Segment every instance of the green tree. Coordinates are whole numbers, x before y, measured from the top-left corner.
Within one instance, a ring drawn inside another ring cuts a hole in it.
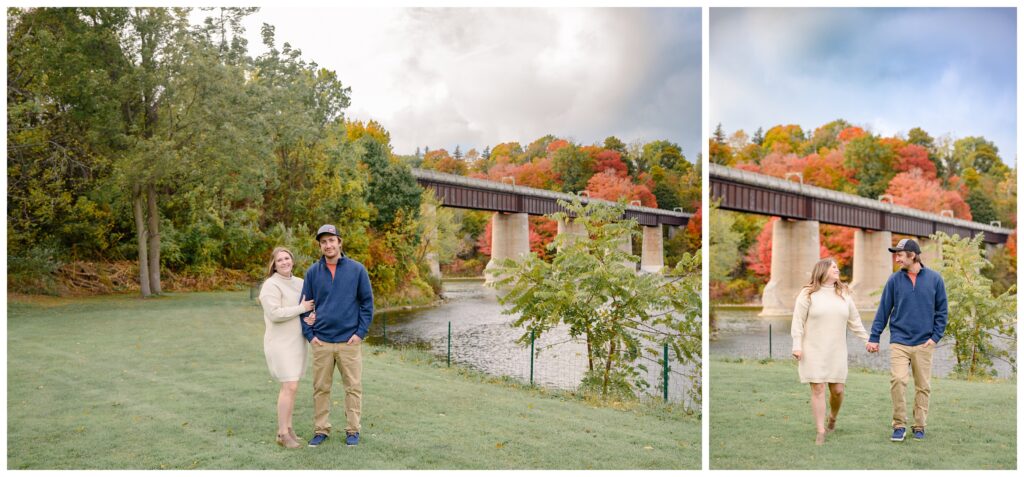
[[[645,170],[649,171],[653,166],[658,165],[666,169],[675,169],[680,162],[686,160],[680,147],[676,144],[665,140],[660,140],[647,143],[643,147],[641,159],[645,164]]]
[[[836,119],[816,129],[801,151],[803,155],[818,153],[824,148],[832,150],[838,150],[840,143],[838,136],[841,131],[851,126],[848,122],[842,119]]]
[[[584,382],[598,388],[603,396],[632,394],[648,387],[642,373],[645,368],[638,362],[645,351],[655,355],[658,344],[667,343],[673,349],[680,363],[695,365],[699,370],[700,350],[700,254],[686,255],[664,276],[656,274],[639,274],[623,263],[637,258],[618,249],[621,237],[634,232],[635,220],[621,220],[625,206],[621,203],[615,206],[595,203],[583,207],[577,199],[573,204],[561,202],[568,212],[551,215],[554,219],[569,220],[570,214],[587,232],[590,240],[574,240],[568,235],[559,235],[549,247],[559,251],[549,264],[532,254],[519,261],[505,259],[497,273],[502,277],[496,284],[506,293],[498,298],[507,314],[519,314],[513,326],[525,328],[518,342],[528,344],[532,331],[538,337],[560,325],[568,326],[571,337],[586,337],[588,353],[588,372]],[[699,403],[699,374],[691,377],[696,380],[692,396]]]
[[[412,219],[419,215],[422,189],[417,183],[410,169],[390,159],[390,154],[387,146],[370,137],[363,137],[355,142],[361,162],[368,166],[370,173],[367,201],[372,204],[376,213],[371,216],[370,225],[379,230],[386,228],[400,216]]]
[[[1004,175],[1010,170],[1002,161],[998,153],[998,149],[994,143],[982,137],[969,136],[958,140],[954,143],[953,160],[957,163],[960,170],[971,168],[982,174],[991,174],[999,176]]]
[[[759,127],[755,132],[751,140],[752,143],[757,145],[762,146],[764,142],[764,133],[763,128]]]
[[[1016,348],[1010,344],[1016,341],[1016,286],[1011,286],[1000,295],[994,296],[992,292],[992,280],[982,275],[982,269],[992,266],[982,255],[982,233],[972,239],[949,236],[940,231],[931,238],[942,242],[943,264],[943,276],[945,280],[948,300],[949,316],[945,334],[953,340],[953,348],[957,363],[954,372],[967,378],[994,375],[993,358],[1006,359],[1016,372],[1015,355],[1007,350]]]
[[[721,123],[718,123],[713,134],[713,138],[712,140],[716,143],[720,145],[726,145],[726,138]]]
[[[562,192],[575,193],[586,189],[590,179],[594,174],[594,158],[583,151],[575,144],[570,144],[554,152],[552,160],[552,170],[562,178]]]
[[[742,237],[741,233],[734,230],[735,219],[732,213],[719,209],[720,200],[709,203],[709,220],[710,224],[709,239],[709,281],[728,281],[732,272],[736,269],[742,259],[741,250],[737,245],[741,242]]]
[[[844,165],[849,169],[855,171],[855,178],[858,182],[856,191],[859,196],[875,198],[885,193],[889,183],[896,174],[893,168],[896,155],[894,151],[881,142],[874,135],[865,135],[851,140],[847,145],[844,155]]]

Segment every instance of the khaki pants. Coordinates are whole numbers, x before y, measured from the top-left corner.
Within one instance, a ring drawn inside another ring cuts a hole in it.
[[[909,346],[891,342],[890,350],[891,372],[891,396],[893,404],[893,414],[892,427],[897,428],[901,427],[906,428],[906,389],[910,373],[913,373],[915,393],[913,414],[916,428],[924,428],[926,424],[930,393],[930,383],[932,359],[936,344],[926,348],[924,344],[913,346]]]
[[[331,391],[335,366],[340,371],[345,391],[346,432],[360,432],[361,398],[362,394],[361,379],[361,344],[351,345],[344,343],[325,343],[321,345],[312,345],[313,353],[314,417],[314,433],[329,435],[332,427],[329,421],[331,405]]]

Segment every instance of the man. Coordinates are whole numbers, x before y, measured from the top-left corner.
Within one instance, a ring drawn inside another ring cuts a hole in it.
[[[936,345],[943,336],[948,317],[947,298],[942,277],[939,273],[924,266],[920,259],[921,249],[913,239],[902,239],[895,247],[887,248],[893,254],[901,269],[892,274],[886,283],[866,347],[868,352],[878,352],[881,333],[888,323],[890,332],[891,397],[893,404],[893,413],[891,441],[900,442],[904,440],[906,432],[906,408],[905,391],[909,380],[908,369],[913,373],[915,388],[913,437],[918,440],[924,438],[930,393],[930,382],[932,358]]]
[[[345,389],[346,445],[355,446],[359,441],[362,390],[361,383],[361,342],[365,338],[373,316],[373,295],[367,271],[361,263],[351,260],[342,253],[342,242],[335,226],[327,224],[319,228],[316,237],[323,256],[306,273],[301,295],[315,302],[315,311],[303,313],[302,330],[305,338],[310,342],[313,352],[314,418],[314,436],[309,442],[309,447],[317,447],[327,439],[331,429],[329,418],[334,368],[339,368]]]

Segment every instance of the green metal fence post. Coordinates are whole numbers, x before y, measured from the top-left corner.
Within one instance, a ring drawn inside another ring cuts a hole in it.
[[[531,336],[530,369],[530,385],[533,386],[534,382],[534,346],[535,334],[534,330],[531,330]]]
[[[447,349],[448,347],[447,356],[447,366],[450,367],[451,361],[451,323],[449,320],[448,327],[448,344]]]
[[[663,350],[663,397],[665,402],[669,401],[668,400],[669,367],[668,354],[668,343],[665,343]]]

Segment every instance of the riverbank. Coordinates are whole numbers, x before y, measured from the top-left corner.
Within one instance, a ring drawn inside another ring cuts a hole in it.
[[[891,404],[888,373],[851,370],[847,382],[846,398],[840,412],[836,430],[820,448],[814,444],[815,431],[809,405],[809,386],[799,383],[795,362],[791,360],[776,361],[724,360],[714,359],[709,362],[710,422],[710,469],[916,469],[1016,469],[1016,381],[999,380],[986,382],[933,378],[926,440],[890,443]],[[912,382],[908,388],[909,411],[913,409]]]
[[[8,467],[14,469],[624,469],[700,469],[700,418],[666,406],[639,404],[599,405],[571,395],[529,388],[510,381],[446,366],[424,351],[364,346],[363,444],[354,449],[345,448],[335,434],[323,448],[286,450],[274,445],[276,384],[269,379],[262,350],[263,314],[245,292],[172,294],[149,301],[132,296],[26,299],[16,297],[8,302]],[[294,420],[298,434],[309,439],[312,419],[311,377],[309,371],[300,383]],[[341,378],[336,379],[332,422],[337,426],[344,424]]]

